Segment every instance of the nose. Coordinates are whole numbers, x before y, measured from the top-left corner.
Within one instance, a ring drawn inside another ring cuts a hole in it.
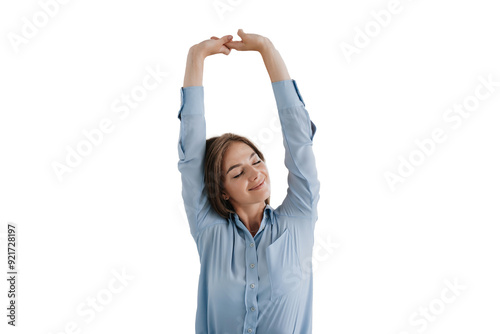
[[[258,177],[259,173],[260,173],[258,169],[253,166],[252,165],[251,173],[249,173],[249,176],[250,180],[254,181],[258,179]]]

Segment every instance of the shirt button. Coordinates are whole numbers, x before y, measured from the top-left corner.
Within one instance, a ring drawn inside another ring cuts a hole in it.
[[[250,243],[250,247],[254,247],[254,243]]]
[[[252,283],[250,286],[253,290],[254,286],[255,288],[255,284]]]
[[[255,264],[251,263],[253,264],[250,264],[250,267],[253,268],[255,267]]]
[[[252,329],[250,327],[247,331],[248,333],[252,333]]]
[[[255,307],[252,306],[251,309],[251,311],[255,311]]]

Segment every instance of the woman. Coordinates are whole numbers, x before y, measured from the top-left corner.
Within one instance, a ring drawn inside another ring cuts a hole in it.
[[[312,333],[312,252],[319,194],[319,186],[312,147],[312,141],[316,128],[310,118],[296,84],[291,78],[279,53],[268,38],[255,34],[248,34],[239,29],[240,41],[232,41],[232,36],[213,37],[191,47],[188,53],[184,84],[181,90],[181,107],[177,116],[181,120],[178,150],[180,159],[178,165],[182,180],[182,193],[191,233],[197,246],[201,264],[198,291],[198,304],[196,316],[196,333],[213,334],[255,333],[270,334]],[[204,111],[204,93],[202,82],[204,58],[219,53],[229,55],[232,49],[239,51],[256,51],[261,54],[270,77],[280,119],[285,150],[285,165],[289,171],[287,195],[282,204],[275,209],[269,205],[270,179],[263,155],[248,139],[232,134],[206,139]]]

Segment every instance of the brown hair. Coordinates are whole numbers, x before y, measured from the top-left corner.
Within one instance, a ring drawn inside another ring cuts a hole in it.
[[[223,171],[223,158],[225,153],[232,142],[238,141],[246,144],[252,148],[257,154],[261,160],[265,162],[264,156],[260,151],[248,138],[231,133],[226,133],[222,135],[210,138],[206,140],[206,148],[204,166],[204,177],[208,198],[212,206],[218,214],[224,218],[229,218],[230,213],[236,213],[232,205],[229,201],[222,198],[223,184],[224,178]],[[270,203],[270,196],[265,201],[266,205]]]

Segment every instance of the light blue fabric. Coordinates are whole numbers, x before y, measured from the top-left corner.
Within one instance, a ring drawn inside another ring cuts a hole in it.
[[[312,268],[312,254],[320,184],[318,179],[312,145],[316,127],[309,116],[294,79],[271,83],[279,112],[285,151],[285,164],[289,172],[287,194],[282,204],[274,210],[270,205],[266,206],[260,228],[254,238],[235,213],[228,219],[224,219],[213,210],[205,193],[203,164],[206,142],[206,126],[204,114],[204,86],[181,87],[181,107],[178,114],[180,121],[180,133],[178,145],[179,160],[178,165],[182,180],[182,194],[191,233],[196,243],[201,264],[199,280],[196,319],[196,334],[233,334],[237,333],[280,334],[310,334],[312,330],[312,303],[313,291]]]

